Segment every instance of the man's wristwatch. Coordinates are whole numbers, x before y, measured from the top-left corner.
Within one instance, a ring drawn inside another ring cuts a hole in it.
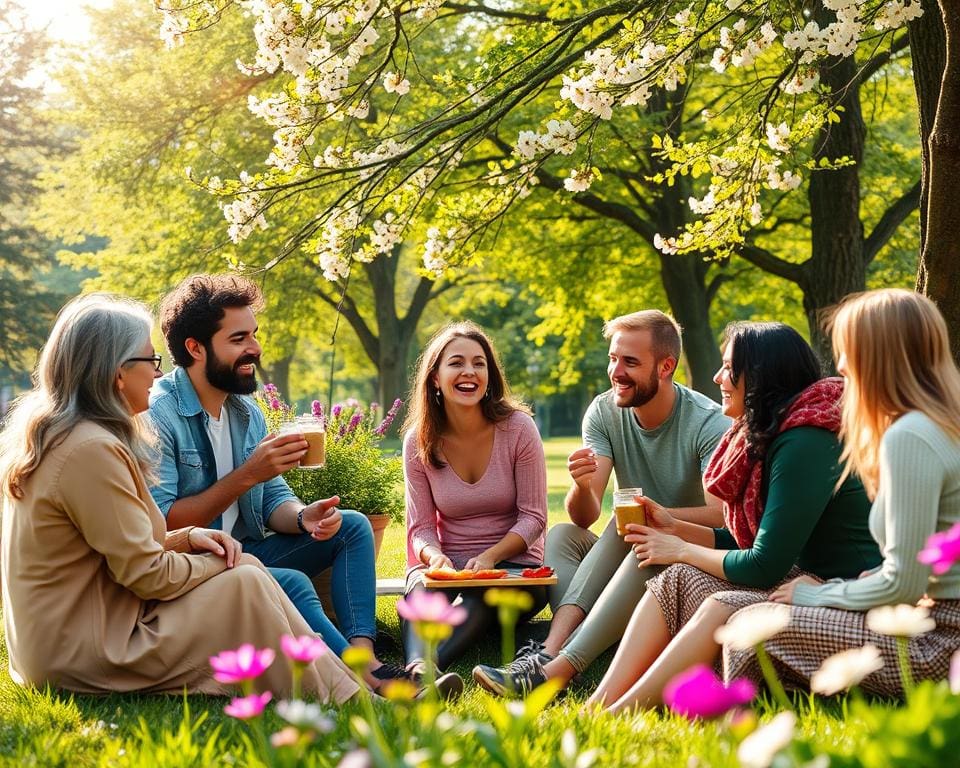
[[[303,518],[304,510],[307,507],[302,507],[299,511],[297,515],[297,526],[301,532],[305,533],[309,533],[303,522]]]

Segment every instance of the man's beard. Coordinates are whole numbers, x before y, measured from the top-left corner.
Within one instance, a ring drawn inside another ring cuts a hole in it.
[[[231,394],[244,395],[252,394],[257,389],[256,372],[246,375],[238,373],[236,369],[242,365],[259,363],[259,356],[245,356],[238,359],[232,367],[222,361],[209,349],[205,367],[205,371],[208,382],[217,389]]]
[[[635,408],[643,406],[652,400],[658,392],[659,388],[659,380],[656,367],[651,372],[651,374],[645,386],[634,381],[631,382],[635,388],[634,396],[626,403],[622,403],[618,402],[617,405],[622,408]]]

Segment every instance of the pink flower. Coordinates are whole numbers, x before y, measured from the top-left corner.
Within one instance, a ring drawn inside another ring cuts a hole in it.
[[[917,559],[922,563],[931,565],[934,575],[944,575],[960,558],[960,523],[957,523],[945,532],[932,534],[927,540],[926,546],[918,555]]]
[[[244,697],[233,698],[228,705],[224,707],[224,712],[230,716],[238,719],[245,720],[258,716],[262,713],[266,705],[272,698],[272,693],[268,691],[261,694],[254,694]]]
[[[287,746],[292,746],[296,745],[300,737],[299,731],[294,726],[288,726],[271,735],[270,739],[271,745],[275,748],[279,748]]]
[[[745,704],[752,700],[756,694],[756,686],[747,679],[738,679],[726,687],[708,665],[698,664],[674,677],[664,688],[663,700],[672,711],[691,719],[716,717],[735,707]]]
[[[313,400],[311,406],[311,413],[317,420],[322,421],[324,416],[324,411],[322,403],[318,400]]]
[[[272,397],[269,404],[271,410],[281,410],[281,403],[279,399],[275,397]]]
[[[326,653],[329,647],[319,637],[308,635],[297,637],[285,634],[281,638],[281,650],[288,659],[301,664],[308,664]]]
[[[210,657],[209,661],[215,672],[214,676],[217,681],[230,684],[253,679],[259,676],[271,665],[275,658],[275,652],[269,648],[258,650],[252,644],[246,643],[235,650],[222,651],[219,655]]]
[[[266,383],[263,388],[264,392],[269,395],[277,395],[278,391],[277,387],[271,383]]]
[[[440,592],[432,592],[424,590],[416,590],[397,602],[397,612],[403,618],[409,621],[434,623],[455,626],[461,624],[467,618],[466,610],[461,606],[452,606],[446,596]]]

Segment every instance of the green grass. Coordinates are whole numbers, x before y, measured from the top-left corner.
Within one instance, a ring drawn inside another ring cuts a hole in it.
[[[7,675],[6,647],[0,644],[0,766],[172,766],[252,765],[246,727],[222,714],[223,699],[201,697],[116,695],[92,697],[19,689]],[[509,751],[526,766],[574,765],[570,762],[553,762],[564,730],[573,730],[580,750],[599,749],[597,765],[678,766],[736,766],[729,736],[721,724],[690,724],[678,718],[654,712],[623,718],[579,716],[579,707],[610,661],[607,653],[573,687],[569,695],[549,707],[536,723],[528,727]],[[547,441],[551,524],[565,519],[562,501],[568,485],[566,457],[580,442],[568,439]],[[399,706],[383,704],[377,711],[391,744],[411,733],[441,727],[443,721],[432,716],[415,727],[406,720],[427,714]],[[800,728],[824,743],[842,743],[854,737],[834,708],[802,715]],[[337,755],[352,745],[348,711],[338,716],[336,730],[323,738],[322,746],[311,751],[302,765],[335,765]],[[403,526],[392,524],[387,530],[378,568],[381,576],[402,576],[405,551]],[[454,716],[489,721],[490,700],[470,683],[463,699],[451,708]],[[458,755],[457,765],[494,765],[476,738],[446,736]],[[473,664],[498,660],[498,643],[494,638],[478,647],[455,667],[467,680]],[[396,596],[378,599],[377,612],[382,631],[397,638]],[[545,633],[547,613],[533,627],[534,633]],[[280,722],[271,714],[266,722],[271,731],[279,729]],[[190,720],[184,721],[185,706],[189,706]]]

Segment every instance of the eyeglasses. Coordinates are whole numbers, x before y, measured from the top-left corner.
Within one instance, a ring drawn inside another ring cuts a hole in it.
[[[156,371],[161,372],[162,356],[158,354],[148,357],[132,357],[124,361],[125,363],[134,362],[152,362]]]

